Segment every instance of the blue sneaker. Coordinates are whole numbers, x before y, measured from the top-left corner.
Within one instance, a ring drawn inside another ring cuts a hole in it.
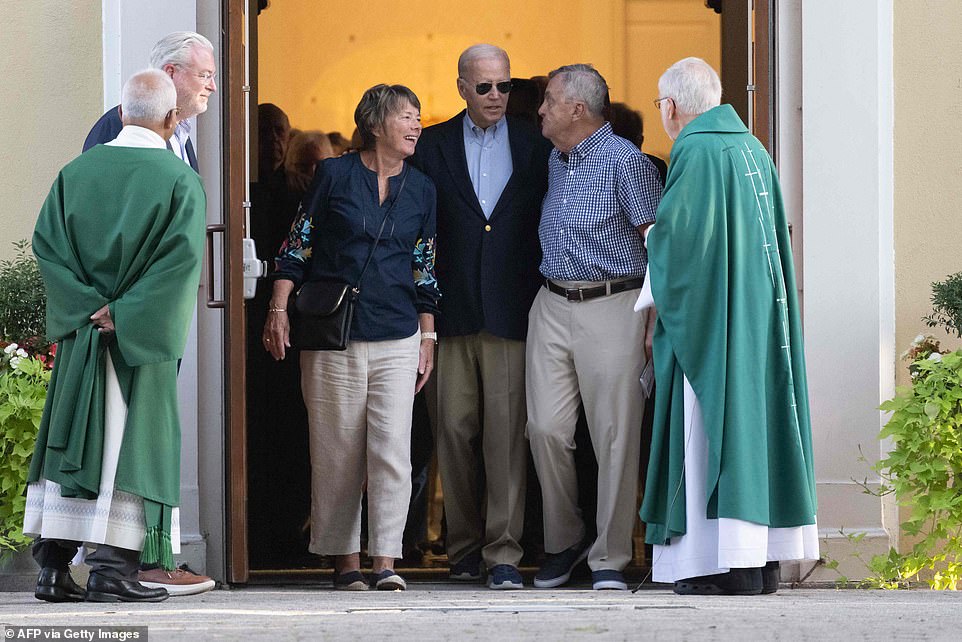
[[[488,587],[495,590],[518,589],[523,589],[523,579],[516,567],[508,564],[498,564],[491,569],[488,578]]]
[[[627,590],[627,586],[623,574],[619,571],[612,569],[602,569],[600,570],[592,571],[592,586],[594,590]]]
[[[471,582],[481,580],[482,576],[481,569],[481,556],[480,551],[476,550],[465,556],[450,567],[450,579],[457,581]]]
[[[589,546],[584,543],[579,543],[573,547],[559,553],[546,555],[546,559],[536,575],[533,585],[538,588],[552,588],[560,586],[568,582],[574,567],[587,558]]]

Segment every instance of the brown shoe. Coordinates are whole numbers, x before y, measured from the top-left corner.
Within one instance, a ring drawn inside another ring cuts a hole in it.
[[[159,568],[139,571],[138,580],[143,586],[150,588],[164,588],[172,596],[181,596],[198,594],[206,592],[214,588],[216,582],[209,577],[197,574],[189,570],[185,564],[181,567],[169,572]]]

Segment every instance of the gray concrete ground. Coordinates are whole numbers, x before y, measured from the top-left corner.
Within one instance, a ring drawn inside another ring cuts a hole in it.
[[[892,592],[853,590],[782,588],[773,596],[743,597],[680,597],[667,590],[644,589],[636,594],[579,589],[496,592],[475,586],[412,582],[407,592],[336,593],[327,586],[261,587],[214,591],[198,596],[171,598],[164,603],[136,605],[79,603],[57,605],[38,602],[30,593],[0,593],[0,630],[5,626],[104,626],[108,625],[147,626],[150,641],[183,640],[340,640],[349,639],[434,641],[439,640],[604,640],[953,640],[962,639],[962,594],[921,590]]]

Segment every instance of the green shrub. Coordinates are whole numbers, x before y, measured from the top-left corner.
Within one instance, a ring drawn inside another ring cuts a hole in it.
[[[0,261],[0,339],[16,343],[31,352],[45,353],[49,345],[45,332],[45,291],[42,278],[36,261],[30,252],[27,240],[14,243],[17,251],[15,257],[11,260]]]
[[[26,479],[45,400],[55,351],[45,336],[45,291],[39,269],[26,241],[14,243],[17,252],[13,259],[0,262],[0,372],[0,556],[22,548],[30,542],[22,533],[25,504]]]
[[[898,588],[908,586],[926,573],[932,577],[926,580],[933,589],[957,589],[962,578],[962,478],[962,370],[962,350],[942,355],[937,350],[917,357],[912,364],[912,386],[899,388],[896,397],[882,404],[881,409],[891,414],[879,437],[892,440],[892,451],[872,468],[882,477],[881,494],[893,493],[899,505],[911,511],[906,519],[903,515],[901,526],[904,533],[916,539],[916,544],[906,552],[891,550],[885,555],[877,555],[868,563],[872,574],[862,584],[884,588]]]
[[[928,327],[942,327],[948,333],[962,338],[962,272],[948,276],[945,281],[932,283],[932,297],[933,313],[922,318]]]

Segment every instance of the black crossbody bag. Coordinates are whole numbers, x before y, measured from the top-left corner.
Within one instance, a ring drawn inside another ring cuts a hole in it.
[[[406,167],[397,193],[382,220],[376,237],[356,282],[352,284],[333,279],[320,279],[306,282],[290,296],[287,308],[290,312],[291,329],[290,334],[292,346],[301,350],[345,350],[350,340],[350,330],[355,308],[360,292],[361,280],[371,261],[392,210],[400,198],[407,178],[408,168]]]

